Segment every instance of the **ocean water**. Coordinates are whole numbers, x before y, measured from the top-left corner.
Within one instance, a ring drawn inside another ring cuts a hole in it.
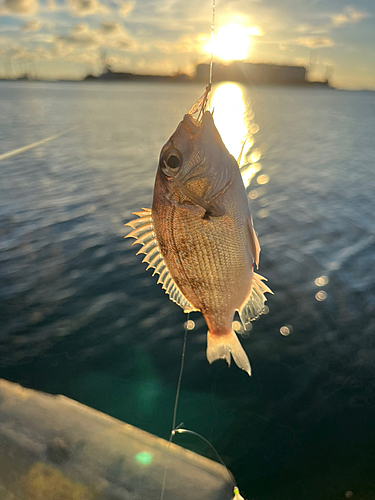
[[[242,342],[250,358],[254,375],[250,378],[233,365],[229,370],[221,360],[210,367],[205,359],[206,327],[199,313],[189,315],[197,327],[188,333],[187,350],[177,421],[210,439],[236,478],[244,497],[256,500],[326,500],[345,498],[375,499],[375,93],[283,88],[249,88],[231,85],[229,94],[217,89],[214,117],[221,123],[228,140],[241,141],[243,130],[254,133],[246,146],[253,176],[248,187],[251,211],[262,249],[259,273],[267,277],[274,294],[268,298],[269,312],[258,320]],[[139,84],[0,83],[0,155],[63,132],[52,141],[0,161],[0,376],[32,388],[65,395],[168,439],[181,356],[185,315],[164,293],[125,236],[132,211],[151,206],[153,184],[160,149],[203,90],[200,86]],[[174,441],[203,454],[209,453],[197,439],[181,435]],[[233,116],[224,114],[226,107],[239,113],[241,123],[235,129]]]

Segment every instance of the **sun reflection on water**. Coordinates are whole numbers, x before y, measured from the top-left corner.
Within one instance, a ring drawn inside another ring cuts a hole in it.
[[[243,90],[240,86],[234,83],[223,83],[216,88],[211,98],[210,106],[213,111],[215,124],[227,149],[237,160],[242,152],[242,161],[240,162],[241,172],[245,187],[249,186],[252,178],[262,169],[259,161],[262,156],[260,149],[253,149],[254,141],[254,135],[259,131],[259,127],[256,123],[252,122],[254,115],[249,103],[245,102]]]
[[[220,133],[223,141],[229,152],[237,159],[241,151],[244,140],[251,134],[249,130],[246,118],[246,106],[244,101],[242,89],[236,83],[225,83],[218,86],[213,93],[211,100],[211,108],[214,112],[214,118],[215,124]]]
[[[242,168],[241,169],[241,173],[242,177],[245,187],[249,187],[252,178],[259,172],[261,168],[259,164],[255,163],[248,163]]]

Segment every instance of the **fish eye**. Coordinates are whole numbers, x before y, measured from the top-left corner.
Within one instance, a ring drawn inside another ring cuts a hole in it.
[[[182,157],[179,151],[174,149],[170,149],[163,153],[160,159],[160,167],[162,171],[167,177],[171,177],[169,169],[177,173],[182,163]],[[165,165],[167,165],[168,169]]]

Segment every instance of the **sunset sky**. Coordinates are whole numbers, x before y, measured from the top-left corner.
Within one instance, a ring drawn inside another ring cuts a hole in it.
[[[26,72],[44,78],[81,78],[89,72],[101,73],[101,55],[105,54],[114,70],[144,73],[170,74],[177,71],[191,72],[195,64],[208,60],[212,8],[211,1],[195,0],[0,0],[0,75],[17,75]],[[312,77],[323,79],[328,68],[334,85],[341,88],[375,88],[375,0],[357,0],[351,4],[337,0],[216,0],[216,31],[217,36],[216,57],[228,60],[235,58],[256,62],[307,65],[311,60],[314,64]]]

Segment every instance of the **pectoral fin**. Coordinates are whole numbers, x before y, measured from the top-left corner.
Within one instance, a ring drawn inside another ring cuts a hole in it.
[[[145,256],[142,262],[148,262],[148,268],[154,268],[153,274],[159,274],[158,284],[161,283],[163,288],[169,296],[172,301],[176,303],[186,312],[197,311],[185,297],[175,282],[170,273],[162,255],[153,230],[152,221],[152,214],[150,209],[143,209],[143,211],[133,213],[133,215],[137,215],[139,218],[129,222],[124,226],[129,226],[134,229],[124,238],[132,237],[137,239],[133,244],[141,244],[142,248],[137,253],[137,255],[143,253]]]

